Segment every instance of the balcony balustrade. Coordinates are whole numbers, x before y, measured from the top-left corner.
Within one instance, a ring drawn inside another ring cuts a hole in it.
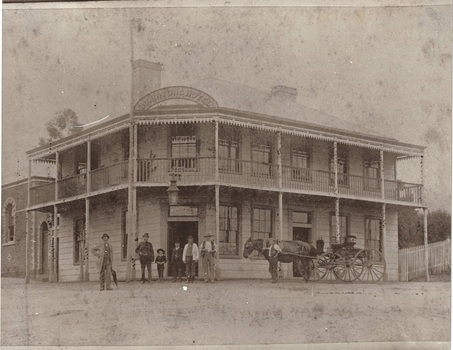
[[[63,179],[58,180],[58,199],[62,199],[80,195],[86,192],[86,182],[87,174],[78,174],[73,176],[67,177]]]
[[[40,185],[31,188],[30,191],[30,205],[38,205],[38,204],[51,202],[55,200],[55,183],[53,182],[52,182]]]
[[[168,184],[172,174],[178,174],[178,185],[204,184],[215,181],[215,158],[165,158],[137,159],[137,182],[150,186],[155,185],[164,186]],[[278,166],[274,164],[260,163],[244,160],[219,158],[218,180],[220,184],[261,189],[279,190],[278,172]],[[304,191],[330,195],[334,193],[334,181],[335,177],[334,172],[286,166],[282,166],[282,191]],[[345,174],[338,174],[338,194],[360,198],[375,199],[381,199],[381,179]],[[91,192],[127,183],[128,179],[128,160],[91,171]],[[421,204],[421,185],[389,180],[384,180],[384,199],[394,201]],[[79,174],[58,181],[58,198],[63,199],[86,193],[87,189],[87,174]],[[51,183],[31,188],[31,206],[53,201],[55,197],[55,183]]]
[[[95,191],[126,183],[127,183],[128,179],[128,160],[97,169],[93,170],[91,173],[91,191]]]

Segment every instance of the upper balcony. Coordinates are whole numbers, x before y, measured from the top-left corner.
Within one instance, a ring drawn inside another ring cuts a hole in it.
[[[220,158],[218,169],[218,182],[216,181],[215,158],[210,157],[185,158],[137,159],[137,186],[168,186],[169,181],[172,174],[178,174],[178,185],[184,186],[214,184],[226,185],[256,189],[333,196],[335,192],[335,173],[327,171],[287,166],[281,166],[281,188],[279,184],[279,167],[274,164],[269,164],[233,159]],[[381,190],[382,183],[380,179],[352,175],[340,174],[338,180],[338,192],[341,197],[372,200],[380,200],[416,204],[421,204],[422,185],[389,180],[383,180],[384,191]],[[92,171],[88,174],[81,174],[63,179],[57,181],[58,199],[63,199],[107,189],[111,189],[117,186],[126,185],[128,180],[128,161],[124,161]],[[31,188],[31,206],[55,201],[55,183],[49,183]],[[91,176],[91,187],[87,188],[87,177]]]

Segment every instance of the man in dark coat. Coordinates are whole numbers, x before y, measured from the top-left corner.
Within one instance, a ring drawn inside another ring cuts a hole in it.
[[[108,241],[110,236],[105,232],[102,237],[103,244],[94,246],[91,250],[92,254],[99,257],[98,266],[100,273],[100,290],[103,291],[104,289],[108,290],[112,290],[111,285],[112,268],[113,254],[113,250],[112,245]]]
[[[181,282],[182,275],[183,271],[183,261],[182,259],[183,249],[180,245],[180,241],[176,239],[175,244],[175,246],[172,251],[170,264],[171,263],[173,277],[172,282],[177,282],[175,281]]]
[[[151,282],[152,275],[151,268],[151,264],[154,260],[154,252],[152,244],[148,241],[149,237],[149,233],[143,233],[143,242],[140,242],[135,251],[139,256],[141,267],[141,280],[143,284],[146,281],[145,276],[145,268],[149,269],[148,270],[148,282]]]

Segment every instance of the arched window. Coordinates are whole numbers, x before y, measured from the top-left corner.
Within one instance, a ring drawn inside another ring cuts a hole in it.
[[[15,229],[14,221],[13,205],[10,203],[6,205],[5,212],[5,226],[6,230],[5,239],[5,243],[11,242],[14,241]]]

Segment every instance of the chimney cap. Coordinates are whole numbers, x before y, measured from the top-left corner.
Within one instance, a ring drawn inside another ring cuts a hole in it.
[[[137,68],[138,67],[152,69],[160,71],[162,71],[163,67],[163,64],[149,61],[141,59],[136,59],[133,64],[133,68]]]

